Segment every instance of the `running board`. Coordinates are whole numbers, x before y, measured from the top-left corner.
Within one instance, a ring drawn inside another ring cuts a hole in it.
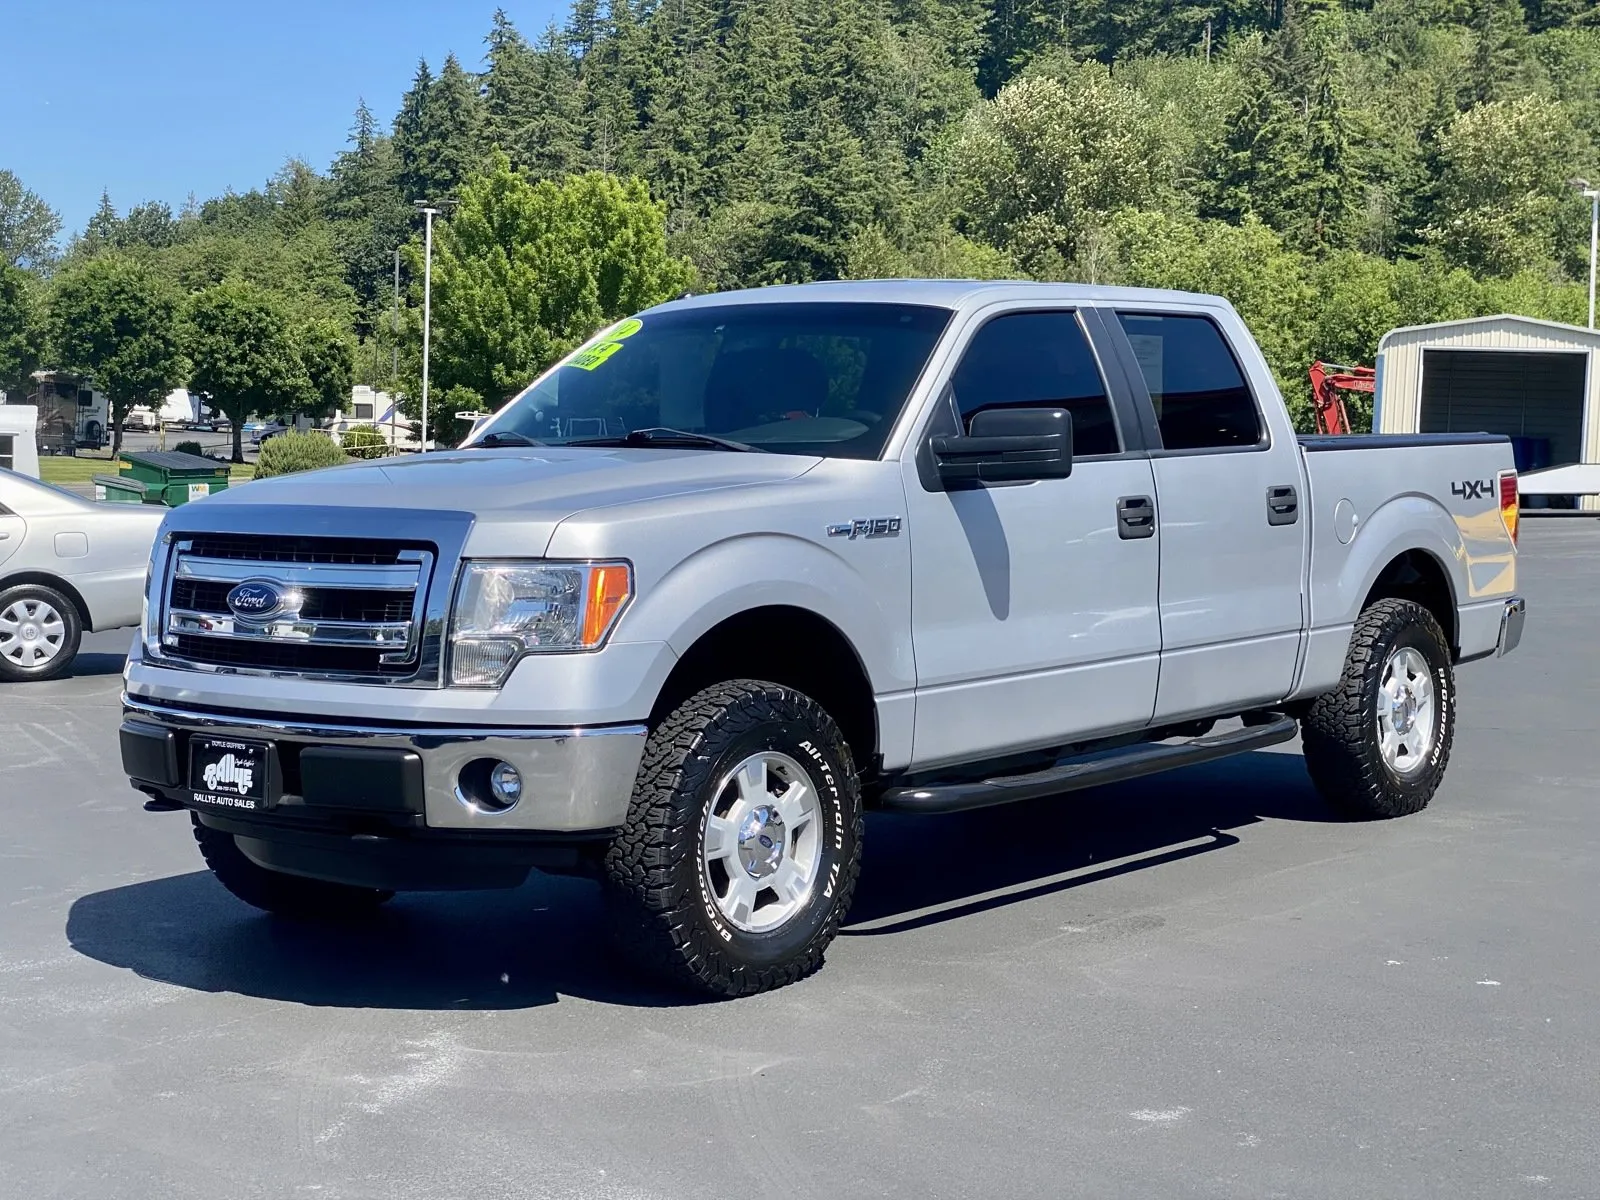
[[[1181,744],[1141,743],[1066,761],[1039,772],[966,782],[890,787],[879,797],[876,807],[893,811],[937,813],[964,811],[1104,785],[1210,761],[1286,742],[1294,737],[1299,726],[1295,718],[1274,714],[1269,722],[1194,739]]]

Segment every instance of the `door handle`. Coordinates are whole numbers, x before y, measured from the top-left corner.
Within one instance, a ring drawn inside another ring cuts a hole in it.
[[[1291,485],[1277,485],[1267,488],[1268,523],[1271,527],[1295,524],[1298,517],[1298,501],[1296,488]]]
[[[1155,532],[1155,512],[1152,500],[1148,497],[1122,497],[1117,501],[1118,529],[1119,537],[1124,540],[1133,540],[1153,537]]]

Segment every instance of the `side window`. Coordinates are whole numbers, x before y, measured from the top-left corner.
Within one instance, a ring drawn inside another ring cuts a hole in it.
[[[14,435],[4,433],[0,438],[0,468],[10,469],[14,467]]]
[[[1216,324],[1204,316],[1118,313],[1118,317],[1139,362],[1157,417],[1165,449],[1178,450],[1256,446],[1261,440],[1263,431],[1258,407],[1233,354]]]
[[[952,385],[964,428],[975,414],[986,409],[1016,407],[1062,407],[1072,413],[1074,457],[1119,453],[1122,448],[1104,381],[1084,333],[1072,312],[1033,312],[1004,315],[991,320],[979,330],[967,348],[953,378]]]

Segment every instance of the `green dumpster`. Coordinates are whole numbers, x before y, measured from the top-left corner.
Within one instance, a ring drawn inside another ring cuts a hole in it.
[[[125,452],[120,455],[119,472],[124,479],[144,485],[144,502],[174,507],[225,490],[230,482],[230,468],[205,457],[179,452]]]
[[[96,475],[92,477],[97,501],[113,503],[138,504],[146,502],[147,488],[145,484],[131,478],[120,476]]]

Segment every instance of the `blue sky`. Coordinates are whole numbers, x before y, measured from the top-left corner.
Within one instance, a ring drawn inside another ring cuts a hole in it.
[[[386,127],[423,56],[436,71],[450,50],[470,69],[479,69],[496,0],[270,0],[5,0],[0,3],[0,41],[8,64],[0,76],[0,168],[10,169],[63,216],[63,240],[83,228],[106,188],[120,213],[145,200],[161,200],[178,210],[191,190],[199,198],[260,186],[290,157],[303,157],[321,171],[343,147],[358,100],[363,97]],[[515,24],[532,41],[554,15],[565,16],[565,0],[499,0]]]

